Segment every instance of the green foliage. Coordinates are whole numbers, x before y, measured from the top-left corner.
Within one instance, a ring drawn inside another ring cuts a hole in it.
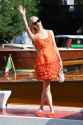
[[[18,8],[18,5],[21,4],[25,6],[27,10],[28,14],[27,12],[27,17],[29,17],[33,15],[37,15],[38,10],[37,8],[37,4],[38,0],[0,0],[0,38],[10,38],[18,34],[23,31],[24,27],[24,25],[20,15],[17,8]]]

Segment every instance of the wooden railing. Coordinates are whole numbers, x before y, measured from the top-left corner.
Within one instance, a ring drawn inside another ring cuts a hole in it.
[[[0,48],[0,68],[4,67],[7,60],[6,61],[5,58],[7,59],[7,58],[9,55],[10,53],[12,56],[12,58],[16,68],[33,68],[36,55],[36,51],[33,49],[25,49],[27,50],[23,49],[18,49],[17,47],[17,49],[10,47],[11,48],[5,47],[7,48]],[[59,49],[60,53],[64,66],[67,65],[72,65],[81,64],[82,66],[83,62],[83,50],[81,49],[68,49],[62,48],[64,49]]]

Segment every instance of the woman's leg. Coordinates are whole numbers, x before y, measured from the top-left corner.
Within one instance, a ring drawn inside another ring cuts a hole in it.
[[[42,86],[42,90],[41,97],[41,101],[40,110],[44,110],[43,109],[44,106],[47,101],[46,102],[47,98],[46,100],[45,88],[45,83],[43,81]]]
[[[51,112],[55,112],[54,111],[52,103],[52,98],[50,86],[50,82],[48,81],[44,81],[43,84],[43,88],[41,96],[41,104],[40,109],[43,109],[43,107],[46,101],[48,105],[49,105],[50,109]]]

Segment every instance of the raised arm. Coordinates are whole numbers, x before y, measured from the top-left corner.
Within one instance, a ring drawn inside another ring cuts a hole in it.
[[[27,32],[32,40],[34,40],[34,35],[31,31],[29,26],[28,23],[26,16],[26,9],[21,5],[19,5],[18,9],[19,11],[22,16],[25,26]]]

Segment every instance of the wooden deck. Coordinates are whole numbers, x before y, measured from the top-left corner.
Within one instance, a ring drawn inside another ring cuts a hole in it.
[[[15,117],[15,116],[23,118],[22,117],[30,118],[29,117],[35,118],[35,117],[37,118],[38,116],[36,114],[37,110],[38,112],[39,106],[40,105],[32,105],[34,104],[30,105],[32,104],[25,105],[21,105],[9,104],[8,103],[6,112],[0,112],[0,116],[3,115],[3,116],[6,115]],[[72,120],[70,119],[75,120],[83,120],[83,108],[79,107],[74,107],[60,106],[54,106],[55,115],[56,116],[52,118],[57,119],[57,118],[62,119],[68,119]],[[48,116],[49,112],[50,114],[49,109],[47,105],[44,107],[45,114],[42,116],[40,117],[45,118],[49,118]]]
[[[26,125],[28,124],[33,125],[37,124],[35,125],[56,125],[54,124],[59,125],[82,125],[83,123],[83,110],[82,108],[74,107],[69,107],[57,106],[53,107],[55,108],[55,117],[51,117],[51,119],[48,114],[49,114],[49,111],[47,107],[45,107],[45,115],[41,117],[38,117],[36,114],[37,110],[38,112],[39,105],[16,105],[8,104],[6,112],[0,112],[0,124],[3,125],[17,125],[15,124],[22,125]]]

